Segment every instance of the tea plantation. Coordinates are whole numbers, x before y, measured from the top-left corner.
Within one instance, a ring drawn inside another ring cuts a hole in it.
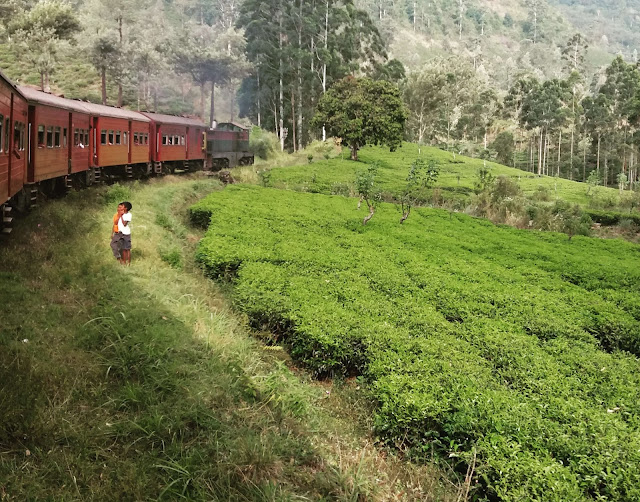
[[[441,458],[463,473],[474,464],[474,497],[478,500],[539,500],[564,502],[583,500],[640,501],[640,249],[631,243],[574,237],[570,242],[564,234],[523,231],[440,210],[416,209],[402,226],[396,206],[383,204],[366,227],[361,224],[364,209],[357,211],[355,199],[231,184],[225,190],[213,193],[190,210],[194,221],[210,225],[197,256],[212,277],[231,281],[235,305],[246,314],[255,327],[269,329],[288,345],[294,357],[320,376],[358,375],[377,404],[376,426],[380,439],[418,458]]]
[[[474,188],[477,170],[486,165],[494,177],[502,175],[514,179],[528,196],[543,190],[550,200],[561,199],[569,202],[585,205],[590,201],[587,195],[588,185],[560,178],[546,176],[540,177],[535,174],[495,163],[453,154],[433,147],[426,147],[411,143],[403,143],[402,147],[393,153],[383,147],[369,146],[361,149],[359,153],[360,163],[348,160],[348,152],[337,158],[325,159],[314,158],[310,164],[272,169],[269,174],[268,185],[278,188],[286,188],[319,193],[348,195],[354,180],[356,171],[364,169],[365,164],[377,161],[380,165],[377,182],[388,200],[403,190],[409,166],[417,157],[435,161],[440,167],[440,175],[436,185],[440,193],[440,197],[454,205],[468,202]],[[614,188],[597,187],[603,196],[616,199],[618,191]],[[433,190],[425,190],[424,196],[427,201],[431,200]]]

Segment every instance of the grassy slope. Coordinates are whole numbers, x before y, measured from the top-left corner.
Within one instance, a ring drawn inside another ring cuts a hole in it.
[[[405,143],[397,152],[389,152],[388,148],[380,147],[365,147],[359,153],[359,163],[348,160],[348,154],[346,150],[341,156],[326,160],[316,156],[312,164],[271,170],[270,182],[271,186],[324,193],[341,193],[343,187],[350,188],[353,184],[356,172],[365,168],[364,163],[380,162],[381,166],[377,180],[381,189],[392,195],[399,193],[405,186],[405,180],[410,164],[418,157],[436,161],[440,167],[440,175],[435,186],[442,191],[442,197],[454,204],[466,204],[473,190],[478,170],[485,165],[484,160],[455,155],[433,147],[421,147],[412,143]],[[560,199],[586,206],[589,202],[586,184],[564,179],[537,175],[491,162],[485,162],[494,176],[504,175],[517,181],[525,194],[531,195],[543,188],[547,191],[552,199]],[[617,198],[617,189],[600,187],[600,191],[610,197]]]
[[[242,320],[230,312],[223,295],[193,266],[191,258],[199,234],[183,224],[183,208],[218,185],[210,181],[169,178],[145,185],[92,189],[52,202],[20,221],[10,240],[0,245],[0,425],[0,497],[4,500],[173,500],[184,497],[194,500],[353,500],[360,495],[375,500],[453,500],[456,491],[431,468],[401,464],[372,446],[367,408],[354,385],[307,384],[303,373],[292,375],[279,351],[266,350],[250,338]],[[115,263],[108,248],[109,222],[117,202],[126,197],[134,203],[134,246],[132,267],[124,268]]]

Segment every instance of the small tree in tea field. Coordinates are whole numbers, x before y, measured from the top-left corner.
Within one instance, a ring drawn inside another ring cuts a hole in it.
[[[421,188],[429,188],[433,186],[437,180],[439,173],[439,166],[434,160],[426,161],[418,157],[411,165],[406,179],[407,184],[400,198],[402,215],[400,222],[401,224],[409,217],[411,209],[416,204],[418,195]]]
[[[376,186],[375,180],[378,169],[378,163],[373,163],[368,166],[366,170],[356,172],[355,188],[360,197],[358,204],[358,210],[360,207],[363,200],[366,203],[370,213],[363,219],[363,225],[365,225],[373,216],[375,212],[375,202],[379,200],[380,196]]]
[[[397,86],[385,81],[375,81],[365,78],[346,77],[333,85],[319,100],[316,114],[312,121],[313,126],[320,127],[324,125],[330,135],[341,138],[343,143],[348,144],[351,150],[351,160],[358,160],[358,150],[368,144],[389,146],[392,152],[401,145],[407,113]]]

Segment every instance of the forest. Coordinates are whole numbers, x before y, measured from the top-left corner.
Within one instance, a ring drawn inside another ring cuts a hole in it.
[[[316,139],[326,139],[326,131],[312,123],[319,99],[335,82],[350,74],[388,81],[399,88],[408,112],[404,139],[517,167],[534,173],[631,189],[637,181],[640,74],[637,67],[638,38],[634,28],[639,12],[632,3],[621,5],[584,3],[575,10],[565,3],[525,0],[513,4],[476,1],[376,0],[321,0],[307,1],[263,0],[146,0],[142,2],[91,0],[68,2],[60,0],[1,0],[0,5],[0,68],[12,79],[71,97],[138,109],[200,116],[204,120],[241,120],[277,134],[281,150],[297,151]]]

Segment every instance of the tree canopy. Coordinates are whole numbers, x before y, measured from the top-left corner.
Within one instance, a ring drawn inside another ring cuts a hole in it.
[[[404,125],[408,115],[397,86],[385,81],[376,81],[366,78],[357,78],[349,76],[335,83],[319,101],[317,112],[312,121],[313,126],[326,128],[328,134],[342,139],[351,149],[351,158],[356,161],[359,148],[368,144],[387,145],[392,151],[399,147],[403,138]]]

